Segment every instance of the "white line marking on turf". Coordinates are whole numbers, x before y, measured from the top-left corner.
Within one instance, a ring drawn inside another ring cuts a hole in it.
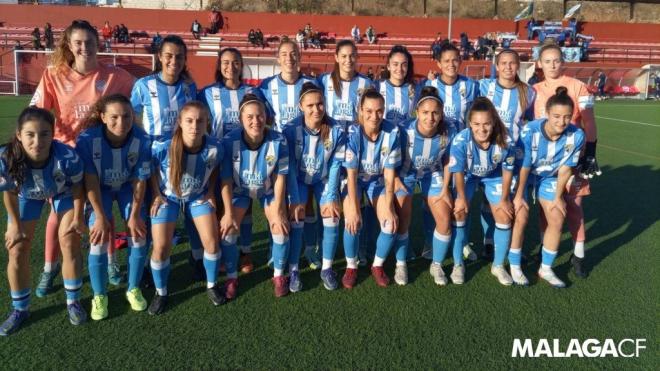
[[[609,120],[623,122],[631,123],[641,125],[647,126],[656,127],[660,128],[660,125],[656,124],[628,120],[624,120],[610,117],[602,116],[595,116],[596,118]]]
[[[634,155],[649,158],[656,160],[660,160],[660,157],[658,157],[641,153],[622,149],[615,147],[614,147],[599,143],[597,147],[603,147],[608,149],[617,151]]]

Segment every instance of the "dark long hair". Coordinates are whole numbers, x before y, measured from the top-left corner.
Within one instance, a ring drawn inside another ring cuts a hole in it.
[[[519,104],[521,108],[521,112],[525,112],[527,108],[528,103],[528,94],[529,86],[521,81],[517,73],[515,75],[515,88],[517,89],[518,95]],[[495,56],[495,62],[496,66],[499,62],[500,57],[504,54],[509,54],[513,55],[518,65],[520,66],[520,58],[519,54],[515,51],[510,49],[505,49]]]
[[[342,86],[340,79],[339,66],[338,62],[335,61],[333,70],[331,74],[331,78],[335,94],[339,97],[341,96],[341,92]],[[355,44],[352,40],[345,39],[340,41],[336,45],[335,52],[335,56],[337,56],[341,48],[348,46],[352,47],[354,52],[357,53],[357,48]]]
[[[323,91],[317,86],[311,82],[305,82],[302,87],[299,97],[299,104],[302,105],[302,100],[305,94],[309,94],[318,93],[323,101],[324,99]],[[322,124],[320,130],[320,135],[324,143],[329,136],[331,124],[328,116],[327,111],[324,111],[324,115],[322,119]]]
[[[414,65],[413,58],[411,54],[405,46],[399,45],[394,45],[388,54],[387,59],[387,63],[389,64],[391,58],[396,54],[402,54],[406,57],[408,65],[408,69],[406,75],[404,79],[404,84],[411,84],[415,82],[413,81],[414,75]]]
[[[24,124],[29,121],[38,121],[47,123],[54,133],[55,118],[52,113],[45,109],[34,107],[26,107],[20,114],[17,120],[16,129],[10,142],[5,144],[6,148],[4,155],[8,168],[7,173],[15,182],[19,189],[25,181],[25,174],[29,167],[27,156],[24,151],[22,143],[18,140],[17,135],[22,129]]]
[[[158,47],[155,53],[156,60],[155,65],[154,74],[161,72],[163,67],[160,61],[159,57],[161,54],[165,44],[170,43],[178,46],[182,48],[184,53],[184,57],[187,63],[187,47],[185,43],[182,38],[176,35],[167,35],[158,46]],[[180,78],[187,80],[191,80],[191,76],[187,69],[187,65],[183,65],[185,66],[180,74]]]
[[[133,115],[132,105],[130,101],[127,97],[120,93],[110,94],[112,95],[105,96],[100,99],[92,106],[88,115],[83,122],[81,131],[94,126],[102,124],[102,114],[106,112],[106,109],[109,104],[121,104],[128,108]]]
[[[209,112],[205,105],[198,101],[190,101],[183,105],[179,113],[177,120],[177,126],[173,134],[168,155],[170,160],[170,167],[169,176],[170,182],[174,191],[177,196],[181,197],[181,182],[183,175],[185,163],[183,163],[184,153],[184,146],[182,136],[181,120],[184,112],[195,108],[199,110],[206,119],[207,125],[207,134],[209,130],[210,118]]]
[[[225,83],[225,79],[222,75],[220,68],[221,68],[221,60],[222,56],[226,53],[233,53],[239,60],[241,64],[241,70],[239,74],[239,79],[242,84],[243,78],[243,71],[244,63],[242,55],[238,49],[231,47],[223,48],[218,54],[215,70],[215,81],[218,82]]]
[[[469,122],[475,112],[487,112],[493,121],[493,131],[489,140],[491,143],[495,143],[503,149],[507,147],[507,140],[508,132],[497,111],[492,102],[487,97],[479,97],[474,100],[467,117]]]

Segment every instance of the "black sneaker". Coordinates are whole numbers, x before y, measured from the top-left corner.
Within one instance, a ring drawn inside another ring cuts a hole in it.
[[[484,247],[484,249],[482,253],[482,257],[484,260],[492,262],[493,261],[494,251],[494,245],[492,244],[485,244]]]
[[[219,306],[223,304],[227,301],[226,297],[222,290],[217,285],[210,288],[207,288],[207,295],[211,301],[215,306]]]
[[[145,289],[151,288],[154,287],[153,277],[152,274],[151,270],[149,266],[145,266],[143,272],[141,279],[140,286]]]
[[[167,295],[163,296],[156,294],[152,300],[152,301],[148,308],[148,313],[151,315],[159,315],[163,313],[166,309],[168,301],[168,297]]]
[[[584,258],[580,258],[574,255],[572,255],[570,261],[573,266],[574,270],[576,276],[580,278],[585,278],[587,277],[587,273],[583,266]]]

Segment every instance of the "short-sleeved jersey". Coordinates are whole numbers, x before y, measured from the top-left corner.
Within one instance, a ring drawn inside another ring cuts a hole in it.
[[[141,78],[136,81],[131,94],[131,101],[135,114],[142,117],[142,125],[145,131],[153,138],[160,138],[169,139],[174,131],[178,115],[182,106],[186,103],[195,99],[197,95],[196,86],[193,81],[181,78],[174,84],[170,85],[162,80],[162,73],[160,72]]]
[[[443,161],[449,154],[450,145],[455,133],[451,127],[448,130],[446,135],[436,135],[432,137],[426,137],[421,135],[417,128],[417,119],[406,120],[402,126],[400,126],[401,138],[402,165],[399,171],[399,176],[403,178],[420,179],[427,175],[434,173],[438,173],[442,176],[443,168]]]
[[[66,66],[61,68],[49,67],[45,70],[29,105],[54,111],[56,121],[55,126],[54,139],[66,144],[73,146],[81,128],[81,124],[88,115],[92,107],[101,97],[117,93],[129,96],[134,82],[134,77],[121,68],[99,64],[97,69],[93,72],[83,75]]]
[[[358,179],[364,183],[374,181],[383,175],[385,169],[397,169],[401,164],[401,160],[400,133],[397,125],[388,121],[383,120],[381,124],[381,129],[379,134],[375,141],[371,141],[364,133],[361,127],[356,126],[353,130],[349,130],[346,145],[344,167],[348,169],[358,169]]]
[[[312,82],[316,84],[316,82],[313,78],[302,75],[300,75],[297,81],[293,84],[289,84],[282,79],[280,74],[264,79],[258,88],[265,101],[269,117],[273,117],[273,129],[279,132],[283,131],[285,125],[302,114],[298,106],[300,92],[304,83],[308,82]]]
[[[547,119],[540,119],[528,123],[521,133],[521,138],[524,148],[524,155],[522,167],[531,169],[531,173],[541,178],[556,177],[558,171],[561,166],[566,166],[573,167],[577,166],[581,150],[584,145],[585,139],[584,131],[573,125],[569,125],[559,139],[555,141],[550,140],[547,136],[544,129]]]
[[[515,144],[517,143],[521,130],[524,125],[525,120],[533,120],[533,109],[535,94],[534,88],[527,86],[527,107],[521,107],[519,97],[519,92],[517,88],[505,88],[498,83],[496,79],[483,79],[479,81],[480,91],[480,95],[486,97],[492,102],[505,126],[507,127],[509,134]]]
[[[198,99],[204,103],[208,108],[211,116],[211,132],[212,136],[221,139],[228,133],[240,126],[240,119],[239,111],[240,103],[246,93],[253,93],[254,87],[243,83],[236,89],[231,89],[218,82],[206,87],[199,92]]]
[[[175,202],[184,201],[192,201],[208,193],[209,179],[213,171],[217,169],[222,164],[224,153],[222,143],[217,139],[205,134],[203,146],[197,153],[189,153],[184,150],[182,164],[184,165],[183,174],[180,185],[181,193],[181,197],[177,196],[171,184],[169,175],[170,169],[170,157],[169,152],[172,139],[154,141],[152,144],[152,152],[153,170],[155,174],[158,169],[159,179],[159,187],[162,194],[170,200]]]
[[[545,80],[534,85],[536,93],[536,97],[534,105],[534,116],[536,119],[547,118],[545,107],[549,98],[556,94],[556,89],[560,86],[565,86],[568,90],[568,94],[573,101],[575,108],[570,122],[582,129],[587,123],[583,122],[582,112],[586,109],[592,109],[594,105],[594,98],[588,90],[586,85],[581,81],[571,77],[566,76],[562,76],[558,79],[553,81]]]
[[[223,180],[233,179],[233,194],[258,199],[273,194],[275,181],[278,175],[289,175],[289,151],[286,139],[282,134],[273,130],[267,130],[263,143],[257,150],[251,150],[241,136],[243,131],[240,127],[228,134],[224,140],[225,157],[221,175]],[[296,200],[298,195],[290,195],[292,199]]]
[[[501,177],[503,171],[514,171],[515,151],[511,139],[507,137],[507,147],[503,148],[493,142],[486,151],[478,146],[473,139],[472,133],[470,128],[466,128],[455,136],[450,148],[450,152],[449,171],[453,173],[462,172],[468,177],[491,178]]]
[[[393,85],[389,80],[380,80],[376,82],[376,87],[385,100],[385,105],[384,118],[398,125],[399,125],[411,118],[415,109],[414,104],[419,93],[418,88],[414,83],[407,83],[400,86]]]
[[[366,89],[373,86],[372,81],[367,77],[357,73],[355,75],[351,81],[341,81],[341,93],[339,96],[334,88],[332,81],[331,73],[326,73],[319,77],[318,82],[324,92],[326,107],[326,111],[329,116],[345,125],[356,121],[360,94]]]
[[[302,115],[288,124],[283,134],[286,138],[289,145],[290,155],[291,162],[296,164],[297,169],[289,169],[292,173],[296,171],[295,175],[297,179],[305,184],[311,185],[320,182],[327,182],[330,170],[333,165],[341,164],[344,159],[345,137],[345,131],[343,127],[334,120],[328,117],[330,121],[330,126],[327,139],[323,140],[320,133],[314,133],[304,125]]]
[[[439,96],[443,103],[444,120],[458,132],[462,130],[466,127],[466,116],[473,102],[479,94],[479,88],[477,82],[460,74],[456,81],[450,85],[445,84],[440,77],[433,80],[426,80],[423,86],[432,86],[438,89]]]
[[[18,191],[19,198],[33,200],[46,200],[58,196],[71,196],[73,186],[81,182],[83,177],[83,164],[79,156],[73,148],[58,141],[54,140],[50,151],[50,156],[46,165],[41,168],[28,168],[25,173],[23,183]],[[0,190],[4,191],[16,189],[16,183],[8,173],[8,166],[5,155],[6,145],[0,148]]]
[[[105,134],[103,125],[98,125],[82,132],[76,143],[76,150],[82,159],[85,173],[98,176],[100,185],[101,191],[120,191],[125,184],[130,185],[133,180],[147,180],[151,175],[151,141],[148,135],[139,127],[134,125],[122,147],[112,147]]]

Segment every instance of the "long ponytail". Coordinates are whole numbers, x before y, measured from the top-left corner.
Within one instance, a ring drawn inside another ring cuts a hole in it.
[[[184,171],[184,145],[183,143],[181,123],[183,113],[191,109],[198,109],[206,119],[207,125],[207,134],[209,127],[209,114],[207,109],[200,101],[189,101],[181,108],[177,120],[177,126],[173,134],[168,155],[169,155],[170,164],[169,179],[175,194],[179,197],[181,197],[181,183]]]
[[[468,121],[471,121],[472,115],[476,112],[487,112],[493,122],[493,131],[491,135],[490,142],[496,144],[503,149],[507,147],[507,143],[508,131],[492,102],[487,97],[477,97],[474,101],[468,113]]]
[[[517,91],[519,104],[523,113],[527,110],[528,103],[528,96],[529,86],[521,80],[516,72],[514,81],[515,83],[515,87]],[[504,54],[509,54],[514,56],[516,62],[520,67],[520,58],[519,54],[515,51],[510,49],[505,49],[496,55],[495,60],[495,64],[497,65],[501,56]]]
[[[339,64],[336,60],[335,62],[333,70],[331,74],[331,78],[335,94],[339,97],[342,95],[342,87],[339,70]],[[339,52],[343,47],[347,46],[351,46],[354,52],[357,52],[357,48],[355,44],[352,40],[345,39],[340,41],[336,44],[335,52],[335,56],[338,56]]]

